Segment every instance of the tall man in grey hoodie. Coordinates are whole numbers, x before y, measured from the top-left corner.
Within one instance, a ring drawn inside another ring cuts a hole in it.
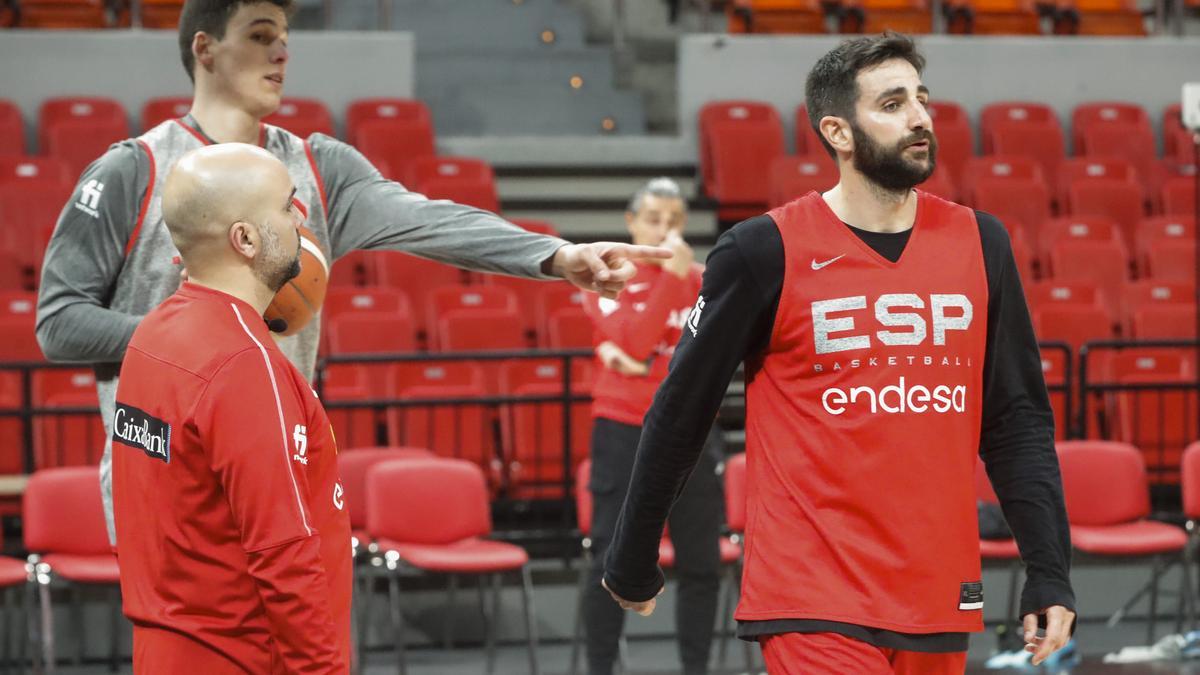
[[[582,288],[613,296],[636,271],[630,259],[640,257],[670,258],[668,250],[613,243],[577,244],[524,231],[492,213],[442,200],[431,200],[385,178],[353,147],[320,133],[304,139],[260,121],[279,107],[288,59],[288,20],[293,0],[188,0],[180,17],[179,40],[183,66],[195,85],[191,112],[113,146],[85,170],[56,227],[46,254],[38,300],[37,339],[49,360],[94,364],[103,421],[110,437],[117,378],[126,346],[140,319],[174,291],[181,280],[176,251],[162,217],[161,190],[169,170],[186,152],[211,143],[238,142],[260,145],[285,163],[307,213],[307,227],[314,232],[327,258],[333,260],[355,249],[394,249],[473,270],[533,278],[563,278]],[[295,335],[279,339],[280,348],[307,378],[313,375],[321,322],[316,319]],[[111,441],[107,441],[99,469],[110,540],[114,541],[111,496]]]

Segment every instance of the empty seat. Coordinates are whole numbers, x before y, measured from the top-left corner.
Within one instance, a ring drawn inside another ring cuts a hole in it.
[[[0,185],[14,181],[36,181],[56,183],[68,183],[68,188],[76,176],[71,175],[69,165],[61,159],[37,156],[0,156]]]
[[[842,33],[867,33],[871,34],[889,31],[917,34],[930,33],[932,29],[932,14],[927,0],[847,0],[843,5],[843,12],[840,27]]]
[[[1194,163],[1193,134],[1182,125],[1182,107],[1179,102],[1165,107],[1162,116],[1162,123],[1164,147],[1163,157],[1176,163],[1187,164]]]
[[[1000,125],[1026,124],[1031,125],[1060,124],[1057,115],[1053,108],[1046,104],[1024,101],[1005,101],[985,105],[980,112],[979,123],[981,143],[984,154],[992,154],[996,152],[992,145],[995,129]]]
[[[7,156],[19,156],[25,154],[25,134],[20,109],[12,102],[0,99],[0,157]]]
[[[1067,405],[1067,391],[1073,384],[1067,380],[1066,372],[1069,356],[1060,349],[1042,349],[1041,354],[1041,364],[1043,376],[1048,391],[1055,422],[1055,440],[1065,439],[1069,430],[1071,413]]]
[[[35,181],[31,180],[0,183],[0,248],[15,255],[28,278],[35,279],[35,272],[40,266],[43,256],[46,233],[52,230],[60,214],[71,197],[72,185],[67,182]]]
[[[364,250],[359,249],[348,252],[335,260],[330,271],[328,283],[330,288],[345,287],[363,287],[377,285],[377,281],[375,260],[381,255],[382,251]]]
[[[589,393],[591,389],[591,362],[587,359],[574,359],[571,364],[571,395],[585,399],[569,404],[570,426],[569,436],[564,424],[563,405],[560,401],[506,403],[501,413],[505,455],[505,466],[509,496],[518,499],[559,498],[563,496],[563,486],[589,453],[592,421]],[[513,396],[562,396],[564,389],[564,372],[561,360],[515,360],[503,364],[501,375],[501,392]],[[564,441],[569,438],[569,464],[564,464]]]
[[[1061,341],[1069,344],[1075,354],[1085,342],[1095,340],[1105,340],[1114,338],[1113,321],[1108,311],[1104,309],[1079,305],[1047,305],[1034,310],[1032,314],[1037,336],[1040,341]]]
[[[413,313],[413,308],[405,291],[390,287],[363,287],[361,288],[332,288],[327,291],[321,314],[323,322],[331,322],[345,315],[367,313],[373,314],[384,313],[409,315]]]
[[[554,224],[546,221],[531,219],[511,219],[512,223],[528,231],[555,237],[560,236],[558,229]]]
[[[1132,131],[1135,139],[1140,142],[1147,142],[1149,151],[1153,154],[1154,144],[1153,131],[1149,117],[1143,107],[1138,104],[1129,102],[1094,102],[1077,105],[1073,110],[1071,116],[1072,138],[1076,155],[1097,154],[1087,150],[1087,132],[1095,128],[1108,126]]]
[[[1135,0],[1066,0],[1058,5],[1055,26],[1055,34],[1143,36],[1147,34],[1144,17]]]
[[[328,352],[331,356],[363,354],[390,354],[414,352],[417,348],[416,330],[412,316],[405,311],[369,311],[340,315],[326,324]],[[371,398],[385,398],[388,393],[386,363],[369,363],[363,365],[366,372],[366,384]]]
[[[992,214],[1000,218],[1011,231],[1018,226],[1030,233],[1051,216],[1051,204],[1050,193],[1045,183],[1039,179],[1001,178],[985,176],[975,182],[973,206],[978,209]]]
[[[1133,241],[1137,224],[1144,216],[1144,194],[1140,185],[1120,179],[1097,178],[1074,182],[1068,190],[1067,212],[1072,216],[1097,216],[1110,219],[1120,227],[1123,241]]]
[[[737,220],[762,212],[766,207],[769,187],[768,172],[770,163],[775,157],[785,154],[782,125],[777,112],[768,104],[737,101],[707,103],[700,111],[700,130],[701,172],[705,193],[718,202],[718,218],[722,220]]]
[[[1044,220],[1038,232],[1039,247],[1048,261],[1049,253],[1059,241],[1070,240],[1105,241],[1115,242],[1128,252],[1121,229],[1110,219],[1098,216],[1073,216]]]
[[[1039,180],[1045,183],[1045,176],[1038,162],[1028,157],[993,155],[970,158],[966,164],[958,184],[960,196],[965,204],[973,203],[975,198],[975,184],[982,178],[988,177],[993,178],[1031,180]]]
[[[20,0],[19,27],[30,28],[67,29],[88,28],[104,28],[110,25],[104,0]]]
[[[1158,305],[1148,305],[1135,310],[1133,322],[1135,336],[1142,339],[1185,340],[1195,339],[1196,333],[1196,310],[1193,303],[1179,303],[1171,304],[1165,303]]]
[[[823,10],[817,0],[738,0],[733,2],[726,3],[728,33],[825,33]]]
[[[520,311],[517,296],[510,290],[501,286],[479,285],[464,285],[460,284],[439,287],[432,290],[429,296],[428,315],[427,320],[430,327],[435,326],[439,320],[455,313],[489,311],[504,312],[517,316]]]
[[[50,129],[63,124],[72,124],[84,122],[110,124],[127,124],[127,117],[123,106],[116,99],[101,97],[68,97],[47,98],[39,108],[37,125],[39,149],[45,155],[48,142],[47,134]]]
[[[429,120],[394,118],[365,119],[358,125],[356,133],[356,146],[366,158],[376,165],[385,177],[407,184],[412,182],[409,165],[413,160],[424,157],[433,157],[435,153],[433,128]]]
[[[523,328],[516,312],[511,310],[484,309],[467,311],[461,310],[453,311],[441,317],[437,323],[437,338],[434,344],[439,351],[465,351],[520,350],[528,346]],[[495,385],[495,370],[486,367],[489,385]]]
[[[1133,445],[1141,450],[1152,483],[1178,485],[1182,454],[1185,446],[1196,437],[1197,423],[1195,415],[1197,401],[1195,391],[1158,389],[1121,391],[1115,395],[1116,439]],[[1114,379],[1118,384],[1139,385],[1184,385],[1195,382],[1195,377],[1182,353],[1126,353],[1118,353],[1112,360]]]
[[[935,100],[929,102],[927,109],[933,123],[938,142],[937,162],[939,166],[944,166],[949,169],[951,177],[957,181],[965,167],[967,160],[975,154],[975,148],[970,118],[962,106],[954,102]]]
[[[191,109],[192,101],[191,97],[160,97],[149,99],[144,105],[141,112],[141,130],[146,131],[166,121],[186,116]]]
[[[1144,279],[1127,285],[1122,302],[1123,320],[1131,335],[1136,333],[1133,330],[1133,319],[1135,311],[1147,306],[1188,304],[1194,302],[1195,294],[1194,284],[1183,281]]]
[[[801,104],[795,109],[794,120],[794,131],[795,154],[799,156],[810,156],[814,158],[823,157],[833,163],[832,159],[829,155],[817,133],[813,128],[808,116],[806,105]],[[942,140],[939,132],[939,142]]]
[[[1041,33],[1040,21],[1032,0],[954,0],[949,6],[947,31],[954,34],[1009,34],[1036,35]]]
[[[1149,252],[1152,246],[1160,241],[1169,241],[1190,242],[1196,235],[1195,218],[1189,215],[1169,216],[1158,216],[1144,219],[1138,223],[1136,232],[1134,249],[1137,264],[1143,275],[1149,275]]]
[[[363,364],[330,364],[323,369],[321,387],[322,399],[339,447],[371,446],[380,442],[379,431],[381,411],[362,405],[362,402],[375,398],[371,390],[371,376],[374,370],[383,369],[386,374],[386,364],[374,364],[369,367]],[[391,395],[391,389],[387,387],[385,395]]]
[[[917,186],[922,190],[946,200],[957,202],[959,198],[957,187],[950,175],[951,170],[941,164],[940,159],[929,179]]]
[[[1196,213],[1196,202],[1197,198],[1194,177],[1179,176],[1168,180],[1162,189],[1162,203],[1163,213],[1169,215],[1185,215],[1190,216]]]
[[[281,127],[304,139],[315,133],[320,133],[333,136],[334,132],[332,117],[328,109],[323,102],[315,99],[297,98],[284,98],[275,112],[263,119],[265,123]]]
[[[404,291],[411,301],[414,315],[418,322],[418,329],[423,333],[429,333],[433,327],[424,325],[428,316],[429,296],[432,290],[442,286],[461,284],[466,274],[458,268],[415,256],[393,251],[381,251],[375,259],[375,273],[379,285]]]
[[[572,308],[583,309],[583,292],[572,285],[564,282],[557,282],[545,285],[539,293],[534,306],[534,311],[537,323],[537,332],[542,346],[549,346],[550,318],[565,308]]]
[[[446,199],[496,213],[500,208],[493,170],[487,162],[476,158],[456,157],[425,157],[413,160],[410,166],[413,188],[431,199]]]
[[[552,349],[590,349],[593,345],[594,325],[591,319],[581,307],[567,307],[557,311],[549,316],[546,343]]]
[[[1194,240],[1182,241],[1163,240],[1151,245],[1147,255],[1149,275],[1156,280],[1177,280],[1194,283],[1197,277]]]
[[[1056,185],[1059,168],[1065,156],[1065,144],[1062,130],[1057,120],[1038,122],[1020,122],[1003,119],[996,122],[990,129],[990,146],[995,154],[1007,156],[1022,156],[1034,159],[1041,165],[1047,185]]]
[[[428,107],[421,101],[413,99],[391,98],[371,98],[355,100],[348,106],[346,114],[346,141],[355,146],[359,141],[358,132],[362,124],[369,120],[381,119],[386,120],[406,120],[422,122],[431,128],[432,120]]]
[[[1050,249],[1049,256],[1051,274],[1055,280],[1086,280],[1094,282],[1111,302],[1116,302],[1121,296],[1128,280],[1130,267],[1127,251],[1119,241],[1109,240],[1062,239]]]
[[[86,412],[67,414],[47,414],[37,418],[34,427],[34,448],[35,460],[37,468],[89,465],[98,463],[105,444],[104,428],[98,412],[98,398],[94,376],[90,369],[56,370],[37,371],[33,381],[34,405],[50,408],[90,409]]]
[[[141,7],[141,23],[144,28],[157,29],[173,29],[177,27],[185,0],[142,0]]]
[[[388,443],[394,445],[410,445],[427,448],[439,455],[469,460],[484,468],[494,486],[498,483],[501,464],[497,454],[491,416],[484,405],[469,402],[486,396],[483,370],[477,363],[459,362],[413,362],[393,365],[389,372],[393,397],[408,400],[447,401],[443,403],[434,402],[390,408],[388,412]]]
[[[792,156],[784,155],[775,158],[771,163],[769,170],[769,206],[773,208],[798,198],[812,191],[824,192],[838,183],[839,175],[836,165],[829,161],[822,161],[816,156]]]
[[[1060,166],[1056,187],[1056,200],[1063,210],[1069,201],[1069,187],[1076,182],[1097,179],[1122,180],[1142,185],[1137,167],[1127,160],[1119,157],[1078,157],[1065,160]]]
[[[1052,305],[1073,305],[1104,308],[1112,301],[1105,297],[1099,285],[1093,281],[1085,280],[1047,280],[1026,284],[1025,289],[1026,297],[1031,310]]]

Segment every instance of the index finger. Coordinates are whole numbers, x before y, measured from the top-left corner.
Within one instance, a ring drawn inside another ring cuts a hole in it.
[[[1047,626],[1045,632],[1045,638],[1034,655],[1032,661],[1036,666],[1065,644],[1066,625],[1063,610],[1056,608],[1052,608],[1046,612],[1047,620]]]
[[[638,245],[618,243],[610,249],[610,253],[614,253],[624,258],[635,259],[668,259],[673,257],[673,252],[665,248],[657,246]]]

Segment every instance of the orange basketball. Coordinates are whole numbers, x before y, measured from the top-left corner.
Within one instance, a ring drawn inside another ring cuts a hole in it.
[[[285,285],[276,295],[264,314],[268,322],[279,319],[285,321],[287,325],[281,334],[287,336],[299,332],[321,308],[326,294],[329,272],[329,264],[313,233],[305,227],[300,227],[301,237],[300,274]]]

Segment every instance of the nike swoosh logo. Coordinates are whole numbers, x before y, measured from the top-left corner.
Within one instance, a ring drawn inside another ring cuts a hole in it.
[[[813,271],[819,270],[835,262],[847,254],[843,254],[823,262],[818,262],[815,258],[811,262],[811,267]]]

